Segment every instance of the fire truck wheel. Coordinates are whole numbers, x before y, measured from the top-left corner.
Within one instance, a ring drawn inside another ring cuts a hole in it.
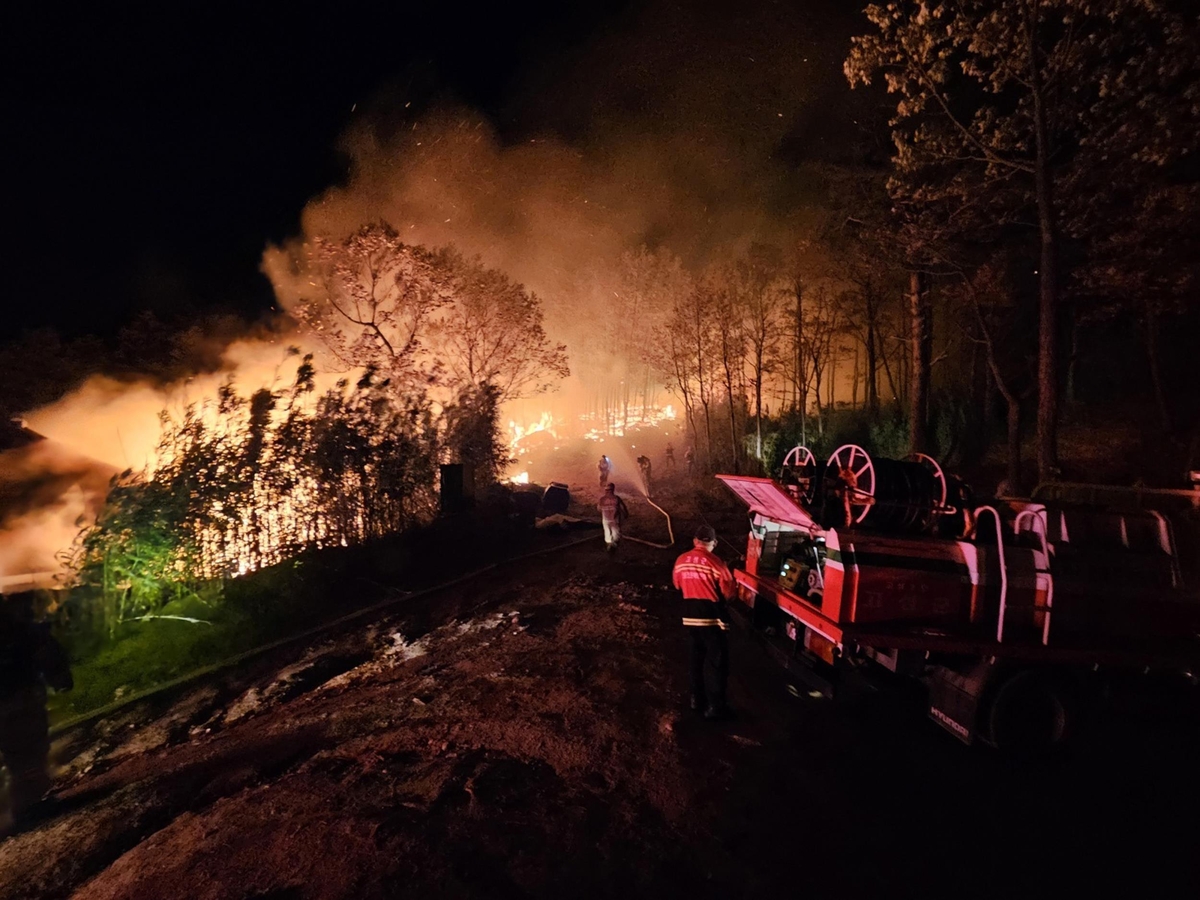
[[[999,686],[988,709],[987,721],[989,742],[1003,752],[1021,755],[1035,755],[1051,751],[1065,744],[1075,727],[1076,705],[1073,691],[1067,681],[1051,672],[1027,669],[1014,673]]]

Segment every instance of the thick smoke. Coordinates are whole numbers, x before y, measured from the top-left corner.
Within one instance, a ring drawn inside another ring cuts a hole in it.
[[[347,137],[353,172],[349,185],[332,188],[308,204],[303,213],[303,240],[317,235],[344,236],[368,222],[384,220],[395,226],[410,242],[430,246],[453,244],[514,276],[543,298],[551,325],[566,330],[586,309],[588,277],[613,264],[623,251],[643,245],[664,246],[694,262],[777,228],[739,185],[735,165],[698,166],[684,140],[674,147],[662,142],[643,143],[632,137],[620,153],[579,150],[551,138],[503,146],[492,128],[474,115],[445,112],[413,124],[412,128],[387,137],[365,124]],[[294,247],[269,247],[263,265],[285,307],[293,303],[307,285],[294,270]],[[705,199],[728,196],[727,204]]]
[[[298,334],[243,339],[226,346],[217,369],[167,384],[148,381],[131,382],[96,375],[57,402],[25,415],[28,427],[45,439],[0,454],[0,579],[35,572],[62,572],[62,554],[69,550],[82,527],[93,520],[103,503],[111,476],[128,469],[137,472],[153,468],[162,431],[161,413],[179,420],[189,405],[215,404],[220,386],[230,381],[244,395],[262,387],[282,388],[292,383],[299,360],[291,348],[303,341]],[[332,386],[337,373],[318,373],[318,390]]]
[[[301,233],[284,245],[267,247],[262,265],[285,311],[302,295],[309,279],[297,268],[298,248],[313,236],[341,237],[372,221],[388,221],[414,243],[432,246],[454,244],[522,282],[544,300],[547,331],[574,351],[603,329],[612,274],[622,253],[643,246],[670,250],[695,272],[739,252],[755,239],[787,246],[795,237],[808,197],[803,160],[823,155],[825,139],[852,115],[839,69],[845,48],[829,36],[847,27],[840,15],[772,3],[748,10],[736,5],[662,3],[641,4],[569,54],[546,53],[507,90],[504,105],[484,113],[447,100],[431,104],[392,87],[368,104],[341,142],[350,164],[348,179],[309,201],[301,216]],[[283,349],[297,338],[251,339],[227,347],[221,369],[167,386],[95,378],[61,401],[29,415],[30,424],[64,452],[93,459],[98,474],[149,465],[160,435],[159,412],[210,398],[231,373],[243,392],[290,379],[294,371]],[[95,491],[82,487],[46,499],[47,514],[63,527],[36,527],[35,553],[0,550],[0,573],[18,556],[22,565],[42,564],[60,548],[80,509],[94,512]],[[561,413],[580,407],[584,392],[578,371],[557,398],[520,402],[510,414],[528,423],[547,407]],[[603,376],[602,363],[589,360],[588,378]]]
[[[790,248],[810,215],[815,183],[808,163],[837,153],[834,142],[846,146],[855,113],[841,70],[851,16],[772,3],[745,10],[738,5],[638,3],[581,46],[525,70],[501,108],[484,113],[451,102],[429,103],[395,87],[365,105],[341,143],[349,166],[347,179],[310,200],[302,213],[301,232],[289,244],[267,247],[262,264],[285,310],[309,287],[299,248],[314,236],[341,238],[369,222],[388,221],[413,243],[431,246],[454,245],[521,281],[542,299],[551,338],[566,343],[575,363],[573,378],[555,397],[525,402],[516,417],[532,422],[543,408],[563,413],[584,404],[579,367],[586,357],[588,379],[621,377],[622,366],[583,352],[603,330],[620,254],[644,246],[673,252],[695,274],[742,251],[754,240]]]
[[[107,492],[107,485],[115,469],[52,442],[41,441],[0,454],[0,497],[4,498],[0,518],[0,579],[31,573],[59,572],[61,566],[60,553],[70,548],[83,523],[94,517]]]
[[[446,104],[416,117],[403,91],[388,91],[368,108],[342,141],[350,163],[348,180],[314,198],[304,209],[298,243],[318,235],[341,238],[368,222],[386,220],[415,243],[438,246],[452,243],[520,280],[542,297],[555,338],[574,344],[604,311],[592,285],[627,249],[666,247],[697,270],[760,239],[788,245],[805,199],[806,181],[794,156],[830,123],[795,111],[818,105],[840,48],[817,47],[812,22],[803,14],[774,5],[755,11],[708,10],[702,15],[671,4],[652,4],[593,39],[591,45],[529,71],[503,115],[503,133],[478,112]],[[302,292],[308,280],[295,270],[296,244],[267,248],[263,265],[286,309]]]
[[[224,349],[218,369],[166,384],[147,381],[132,382],[96,375],[59,401],[28,414],[25,419],[33,430],[72,451],[96,460],[113,469],[141,471],[152,465],[161,434],[160,414],[164,412],[178,420],[189,405],[215,402],[221,386],[230,381],[244,395],[261,387],[280,388],[292,384],[299,360],[292,349],[302,345],[302,336],[293,334],[273,338],[252,338],[236,341]],[[333,373],[323,373],[326,381],[333,381]]]

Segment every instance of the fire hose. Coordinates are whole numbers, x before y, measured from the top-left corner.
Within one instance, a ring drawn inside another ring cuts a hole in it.
[[[649,496],[645,496],[646,502],[664,515],[667,521],[668,532],[670,539],[670,543],[664,544],[651,542],[646,540],[626,535],[625,539],[639,543],[657,549],[669,549],[674,546],[675,542],[671,518],[669,514],[650,499]]]

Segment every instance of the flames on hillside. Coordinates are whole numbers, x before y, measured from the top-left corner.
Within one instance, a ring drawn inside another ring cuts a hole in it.
[[[648,403],[623,409],[620,416],[613,410],[603,413],[554,413],[548,410],[542,411],[538,417],[523,424],[512,418],[508,420],[508,433],[511,462],[507,482],[514,485],[531,484],[531,462],[544,463],[546,456],[565,448],[568,442],[601,442],[611,438],[623,438],[648,429],[664,428],[664,435],[670,436],[677,421],[677,414],[673,404],[660,405]]]
[[[93,377],[59,401],[28,414],[27,425],[33,444],[0,453],[0,590],[18,590],[35,575],[37,586],[66,582],[81,534],[95,522],[111,485],[128,486],[151,480],[164,465],[172,465],[177,448],[163,438],[189,420],[215,440],[244,425],[248,410],[223,409],[219,397],[230,382],[247,395],[262,387],[283,394],[295,377],[299,354],[271,341],[247,340],[228,346],[221,370],[165,385]],[[288,486],[237,506],[216,499],[205,513],[211,524],[199,532],[193,549],[195,569],[207,575],[236,576],[284,560],[296,546],[316,547],[345,542],[345,527],[334,529],[326,517],[309,515],[317,491],[330,489],[284,463],[271,472],[271,484]],[[318,376],[319,381],[303,401],[311,408],[319,393],[335,385],[336,376]],[[279,424],[282,411],[276,409],[267,428],[267,441]],[[342,525],[365,533],[370,523],[352,520]]]
[[[246,397],[262,386],[286,395],[299,360],[279,343],[249,341],[229,346],[224,369],[167,386],[93,378],[62,400],[29,415],[30,428],[46,438],[19,459],[14,451],[0,455],[0,476],[7,469],[14,479],[32,478],[29,459],[41,460],[33,469],[49,471],[45,459],[71,459],[61,491],[26,504],[0,522],[0,578],[24,577],[31,572],[69,577],[68,556],[79,535],[96,520],[110,479],[123,486],[151,480],[162,467],[178,463],[163,435],[179,428],[189,414],[210,435],[224,435],[245,426],[249,408],[222,410],[219,394],[231,379]],[[381,526],[366,520],[361,510],[348,510],[335,524],[328,515],[313,513],[331,493],[352,491],[353,484],[323,484],[286,462],[266,459],[271,477],[255,482],[238,505],[215,500],[205,512],[210,524],[200,531],[192,549],[194,568],[208,576],[235,577],[284,561],[300,547],[314,548],[343,545],[379,532]],[[512,462],[506,480],[514,484],[529,483],[531,463],[541,472],[556,453],[570,442],[577,450],[587,441],[623,436],[635,429],[675,421],[674,406],[648,404],[602,415],[570,409],[562,397],[531,415],[524,414],[523,403],[506,408],[508,452]],[[302,401],[311,415],[317,396],[334,385],[338,377],[329,375]],[[277,407],[268,426],[267,445],[284,412]]]

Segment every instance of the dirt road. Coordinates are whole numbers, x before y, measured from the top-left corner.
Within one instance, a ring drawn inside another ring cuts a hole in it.
[[[154,898],[622,897],[907,896],[948,888],[965,897],[1045,896],[1135,885],[1141,894],[1186,896],[1197,886],[1195,798],[1188,780],[1200,743],[1196,730],[1141,707],[1114,720],[1109,732],[1056,763],[1023,767],[959,745],[928,722],[905,689],[888,686],[838,704],[788,691],[785,676],[743,635],[735,634],[731,696],[739,717],[716,726],[685,713],[684,645],[666,578],[673,553],[630,544],[607,558],[597,541],[491,572],[454,588],[399,605],[385,615],[142,703],[70,736],[59,750],[66,762],[54,800],[31,827],[0,844],[0,897]]]

